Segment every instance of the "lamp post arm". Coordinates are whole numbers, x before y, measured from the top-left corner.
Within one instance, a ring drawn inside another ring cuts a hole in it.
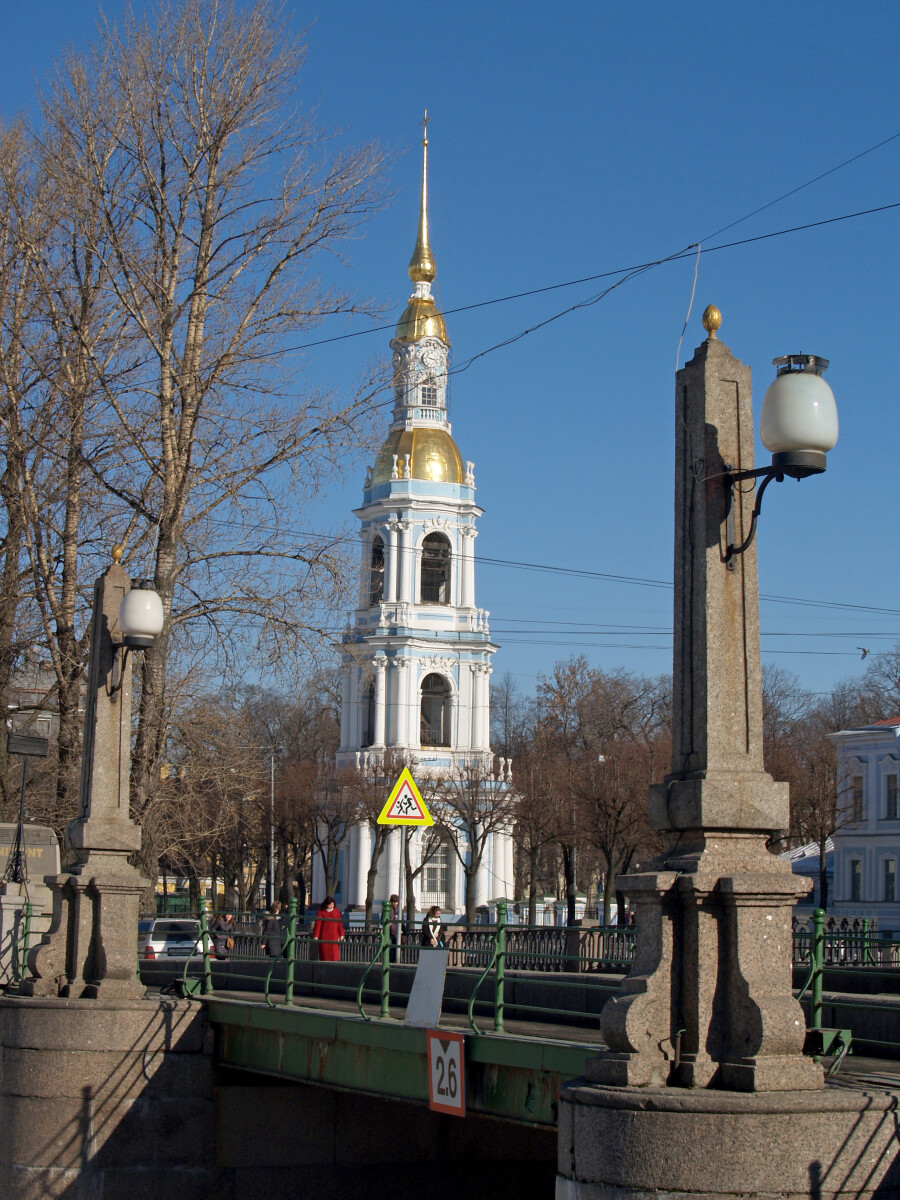
[[[730,570],[734,570],[736,557],[744,553],[752,543],[755,536],[757,521],[761,511],[763,497],[766,489],[772,480],[783,481],[785,473],[770,466],[753,470],[735,471],[726,468],[724,483],[729,492],[728,505],[726,520],[726,540],[725,565]],[[735,545],[734,513],[736,486],[740,481],[762,478],[762,482],[757,492],[754,506],[752,511],[749,532],[741,545]]]

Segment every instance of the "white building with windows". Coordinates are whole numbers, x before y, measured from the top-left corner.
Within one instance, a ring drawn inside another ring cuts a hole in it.
[[[833,902],[829,906],[829,916],[877,918],[879,931],[889,931],[900,937],[900,892],[897,879],[900,854],[900,720],[899,715],[863,727],[845,730],[829,735],[836,748],[839,825],[833,836],[834,848]]]
[[[509,762],[495,766],[489,743],[489,694],[492,657],[497,648],[490,640],[487,612],[476,604],[474,547],[481,510],[475,502],[474,463],[464,460],[452,435],[448,412],[450,343],[443,318],[430,291],[436,272],[427,232],[427,136],[423,141],[422,189],[418,234],[408,272],[414,288],[391,341],[394,369],[392,414],[387,436],[365,478],[362,506],[354,511],[360,523],[361,550],[359,599],[342,641],[341,743],[335,760],[338,770],[403,759],[416,777],[451,775],[476,761],[495,787],[508,787]],[[464,897],[463,869],[452,847],[431,843],[427,864],[417,882],[416,902],[419,909],[438,903],[446,912],[460,911]],[[364,906],[372,840],[368,825],[351,829],[343,854],[338,904],[353,908]],[[479,904],[513,893],[513,850],[510,832],[492,834],[475,884]],[[376,901],[399,890],[400,830],[396,830],[380,862]],[[434,830],[411,830],[412,852],[415,866]],[[324,881],[321,862],[315,861],[312,901],[320,900]]]

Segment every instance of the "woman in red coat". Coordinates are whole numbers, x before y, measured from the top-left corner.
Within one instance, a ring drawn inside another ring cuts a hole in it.
[[[323,961],[338,961],[340,956],[340,944],[344,939],[344,929],[341,915],[332,896],[326,896],[317,913],[312,935],[314,940],[318,942],[318,960]]]

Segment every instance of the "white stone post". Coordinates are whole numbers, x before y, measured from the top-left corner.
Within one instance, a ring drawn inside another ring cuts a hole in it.
[[[351,705],[351,674],[355,665],[351,663],[342,665],[341,688],[340,749],[350,749],[353,744],[351,740],[351,718],[352,714]]]
[[[385,526],[388,538],[386,584],[384,600],[389,603],[395,601],[397,597],[398,573],[398,543],[399,523],[395,521],[389,521]]]
[[[371,552],[371,541],[368,531],[360,529],[360,575],[358,599],[358,608],[364,609],[369,607]]]
[[[474,526],[462,526],[459,531],[461,538],[461,587],[460,604],[464,607],[474,607],[474,540],[477,536],[477,532]]]
[[[405,603],[411,603],[412,599],[410,578],[411,574],[411,535],[412,523],[406,520],[396,522],[399,535],[398,540],[399,568],[398,601]]]
[[[396,681],[396,725],[393,738],[393,744],[402,747],[409,745],[409,673],[410,661],[408,657],[401,656],[392,660],[397,670]]]
[[[352,831],[356,836],[355,854],[351,853],[351,860],[355,865],[355,888],[356,892],[354,902],[360,907],[364,907],[366,901],[367,879],[371,856],[371,850],[370,845],[371,839],[369,826],[367,822],[360,822]]]
[[[387,660],[383,657],[373,659],[372,664],[374,673],[375,693],[374,746],[383,747],[385,743],[386,705],[386,674]]]

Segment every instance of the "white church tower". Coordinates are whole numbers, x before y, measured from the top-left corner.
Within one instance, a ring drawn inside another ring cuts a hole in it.
[[[474,463],[464,461],[452,436],[448,412],[450,341],[430,289],[437,273],[427,234],[427,114],[418,236],[408,270],[414,288],[392,338],[394,404],[387,436],[365,480],[362,506],[354,511],[360,522],[361,552],[359,601],[344,637],[341,737],[337,768],[373,766],[387,758],[403,758],[417,777],[449,774],[478,757],[486,776],[494,769],[489,743],[489,685],[494,644],[490,640],[487,612],[476,606],[474,546],[481,509],[475,503]],[[420,909],[436,902],[450,912],[463,905],[462,869],[448,846],[430,857],[415,896]],[[364,905],[371,839],[368,825],[352,829],[345,851],[340,900],[350,908]],[[512,841],[509,833],[495,833],[475,885],[481,903],[513,891]],[[400,830],[392,836],[380,865],[376,901],[398,890]],[[416,830],[414,848],[435,833]],[[501,764],[501,786],[507,782],[509,763]]]

